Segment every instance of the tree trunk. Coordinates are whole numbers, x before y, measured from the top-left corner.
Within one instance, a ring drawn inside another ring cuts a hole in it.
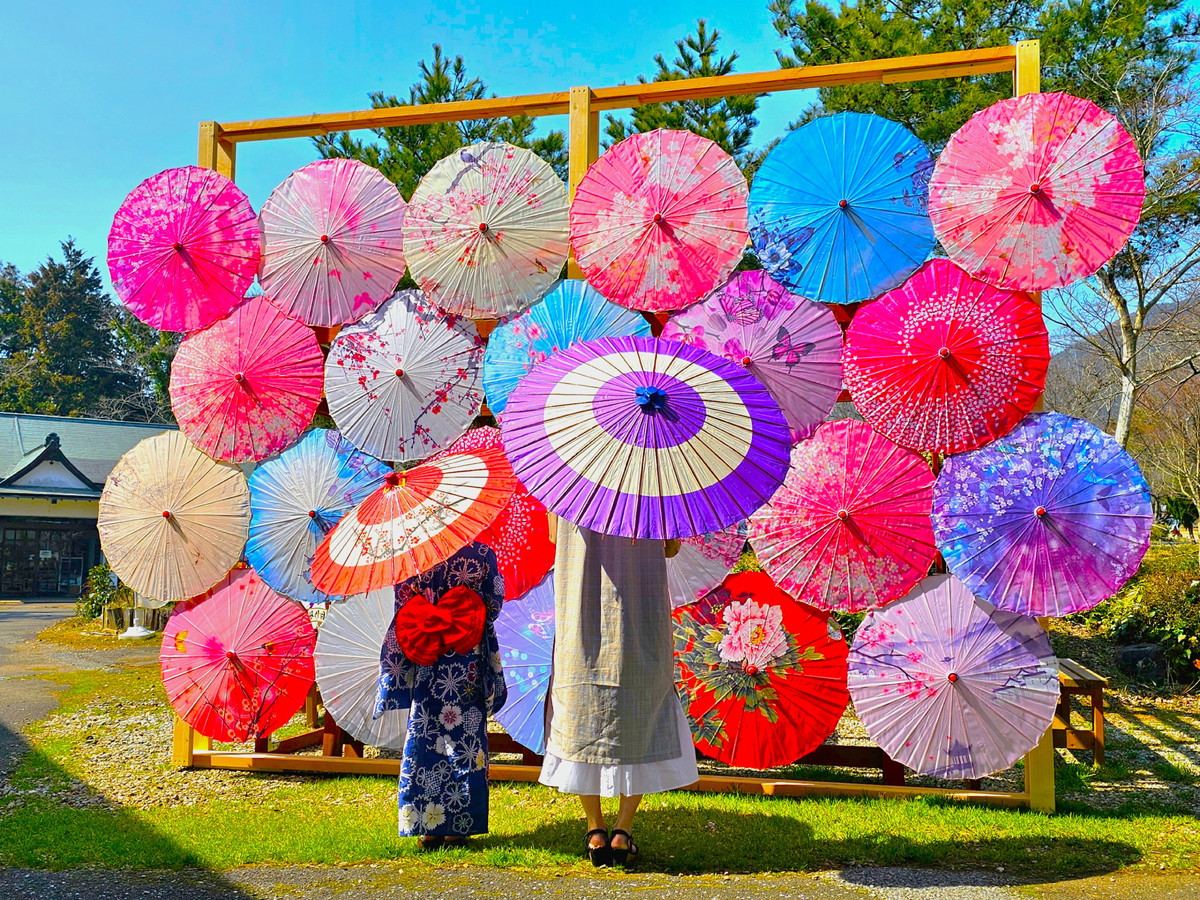
[[[1133,378],[1127,374],[1122,374],[1120,381],[1120,394],[1116,424],[1114,435],[1115,439],[1121,447],[1126,448],[1129,440],[1136,397],[1136,384]]]

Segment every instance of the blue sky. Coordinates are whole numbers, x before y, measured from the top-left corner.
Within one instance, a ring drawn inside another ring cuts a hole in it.
[[[673,54],[674,45],[702,16],[723,33],[722,51],[739,50],[741,72],[776,68],[774,51],[784,46],[772,29],[765,2],[696,4],[673,0],[644,4],[597,2],[570,4],[545,0],[442,3],[365,0],[251,0],[194,4],[85,1],[11,4],[4,14],[4,53],[0,55],[0,89],[8,132],[0,142],[0,258],[27,272],[58,248],[58,242],[70,235],[103,266],[107,233],[114,210],[138,182],[161,169],[196,162],[197,123],[359,109],[369,105],[367,93],[378,90],[404,95],[416,76],[416,65],[439,42],[450,55],[463,54],[470,70],[501,95],[557,90],[582,83],[597,87],[631,81],[652,71],[655,53]],[[316,157],[309,140],[287,140],[241,145],[236,178],[256,207],[287,174]],[[756,144],[778,136],[808,101],[797,92],[763,100]],[[565,119],[543,119],[546,127],[565,127]]]

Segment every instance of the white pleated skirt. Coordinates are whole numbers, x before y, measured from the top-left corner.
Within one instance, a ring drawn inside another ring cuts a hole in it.
[[[676,703],[676,720],[679,739],[680,753],[678,757],[655,762],[623,765],[576,762],[559,758],[548,748],[545,754],[539,781],[566,793],[610,797],[655,793],[685,787],[695,783],[699,777],[690,728],[681,704]]]

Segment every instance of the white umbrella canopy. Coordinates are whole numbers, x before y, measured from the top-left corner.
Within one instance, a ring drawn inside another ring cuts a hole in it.
[[[417,290],[398,291],[377,310],[342,330],[332,345],[325,366],[325,390],[330,412],[341,433],[362,451],[383,460],[398,462],[422,459],[447,447],[463,434],[479,412],[483,398],[479,385],[483,343],[471,322],[438,310]]]
[[[394,588],[389,587],[350,598],[344,603],[330,607],[319,630],[314,655],[317,682],[324,705],[339,726],[357,739],[370,746],[403,750],[407,726],[408,710],[387,710],[378,718],[374,717],[378,684],[381,672],[381,653],[387,635],[393,624],[395,596]]]
[[[102,549],[114,572],[136,592],[164,602],[184,600],[200,595],[221,580],[238,561],[246,541],[249,518],[249,491],[245,477],[237,466],[211,459],[197,448],[181,433],[173,430],[142,441],[122,457],[111,472],[99,502],[98,528]]]

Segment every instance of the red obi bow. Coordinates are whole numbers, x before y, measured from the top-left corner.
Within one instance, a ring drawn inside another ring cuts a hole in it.
[[[482,640],[486,617],[486,606],[481,596],[473,590],[459,585],[442,594],[434,605],[424,594],[415,594],[404,604],[396,615],[394,628],[399,647],[411,661],[419,665],[433,665],[445,652],[466,653],[476,647]]]

